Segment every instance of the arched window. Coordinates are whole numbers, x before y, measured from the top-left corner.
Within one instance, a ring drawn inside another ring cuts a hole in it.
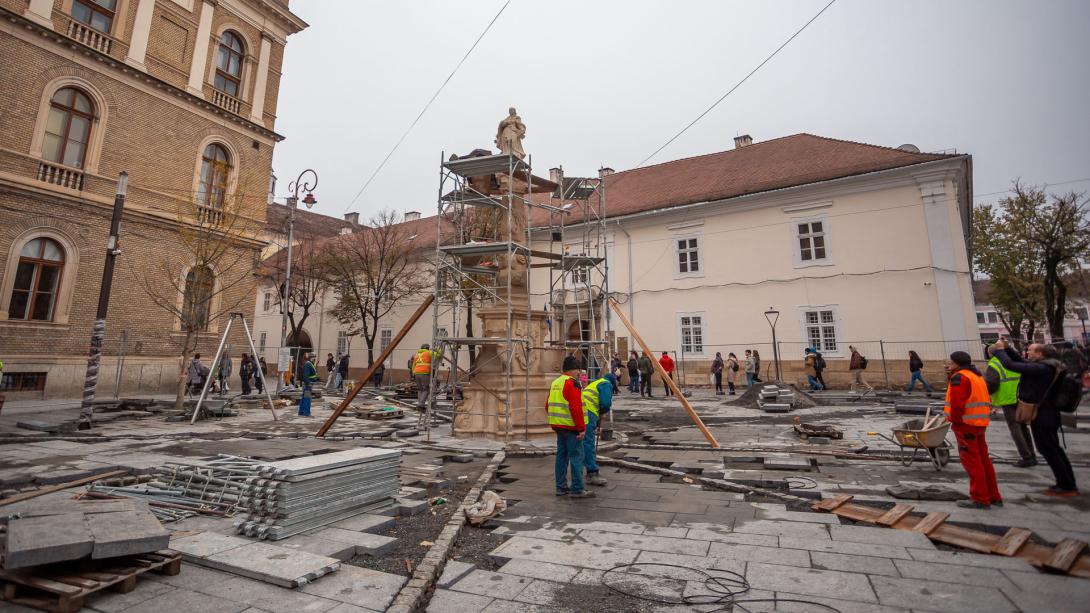
[[[48,118],[46,123],[42,153],[44,158],[49,161],[83,169],[94,116],[94,107],[89,96],[76,88],[66,87],[57,91],[51,99]]]
[[[225,31],[219,39],[214,88],[233,97],[239,97],[241,86],[242,63],[244,56],[244,48],[240,37],[231,31]]]
[[[183,328],[191,327],[197,331],[207,331],[209,322],[210,308],[214,284],[214,276],[211,270],[205,266],[195,266],[188,273],[186,277],[183,301]]]
[[[201,206],[214,209],[222,208],[226,195],[229,177],[232,167],[229,155],[225,147],[215,143],[210,143],[205,149],[203,154],[198,192],[198,202]]]
[[[64,250],[57,241],[47,238],[36,238],[26,243],[21,250],[8,310],[10,319],[42,321],[52,321],[57,295],[65,260]]]
[[[72,15],[73,19],[108,35],[110,34],[116,8],[116,0],[72,0]]]

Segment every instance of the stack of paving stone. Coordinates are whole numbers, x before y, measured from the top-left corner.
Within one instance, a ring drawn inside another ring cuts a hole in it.
[[[401,451],[373,448],[360,448],[351,450],[268,463],[257,467],[258,476],[248,479],[240,505],[250,511],[235,523],[237,533],[264,539],[279,540],[313,528],[326,525],[389,504],[400,489],[399,472]]]

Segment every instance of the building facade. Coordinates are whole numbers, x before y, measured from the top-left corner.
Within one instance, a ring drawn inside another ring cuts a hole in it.
[[[1086,344],[1090,342],[1090,328],[1087,323],[1090,318],[1090,302],[1075,288],[1070,288],[1068,296],[1067,313],[1064,322],[1064,337],[1060,339],[1053,339],[1047,329],[1047,323],[1040,322],[1034,334],[1034,341],[1043,343],[1065,340]],[[975,309],[976,320],[982,343],[989,344],[995,342],[1001,337],[1009,337],[1014,336],[1004,323],[998,308],[989,301],[990,289],[990,282],[985,279],[973,281],[974,293],[976,300]]]
[[[0,352],[5,365],[3,386],[8,397],[76,397],[80,392],[104,260],[111,211],[119,173],[128,172],[128,190],[121,231],[121,253],[114,276],[99,392],[172,392],[178,386],[180,329],[179,319],[150,298],[178,288],[176,302],[181,306],[202,287],[217,288],[227,271],[196,269],[184,244],[197,228],[233,206],[247,230],[230,239],[228,263],[252,271],[265,244],[262,235],[273,148],[282,138],[274,130],[281,68],[287,37],[307,26],[279,0],[0,0],[0,74],[7,97],[0,115],[0,204],[5,222],[0,229]],[[255,286],[252,280],[216,294],[219,305],[249,303]],[[213,317],[204,324],[198,350],[212,351],[225,320]],[[169,271],[170,279],[156,278],[156,271]]]

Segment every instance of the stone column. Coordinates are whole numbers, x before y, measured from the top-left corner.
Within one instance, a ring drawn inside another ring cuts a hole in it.
[[[207,67],[209,43],[214,9],[216,4],[215,0],[203,0],[194,50],[187,89],[192,94],[203,97],[203,91],[204,75]]]
[[[263,118],[263,109],[265,101],[267,82],[271,52],[271,39],[269,35],[263,32],[261,35],[261,39],[257,71],[251,106],[250,120],[261,125]]]
[[[23,16],[41,25],[52,29],[53,27],[51,16],[54,4],[54,0],[31,0]]]
[[[146,71],[145,60],[150,34],[154,12],[155,0],[139,0],[134,22],[134,26],[125,62],[134,67]]]

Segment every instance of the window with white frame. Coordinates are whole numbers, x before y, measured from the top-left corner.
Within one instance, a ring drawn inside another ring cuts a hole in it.
[[[674,241],[677,265],[675,270],[678,275],[685,276],[698,276],[703,274],[702,272],[700,258],[700,238],[695,236],[688,237],[675,237]]]
[[[798,241],[800,262],[807,263],[826,261],[827,257],[825,238],[825,222],[821,220],[796,221],[796,230]]]
[[[265,292],[263,298],[263,312],[269,312],[271,308],[272,294],[271,292]]]
[[[588,282],[589,275],[588,274],[588,267],[584,266],[576,266],[571,271],[571,281],[574,287],[584,287]]]
[[[345,331],[338,331],[337,336],[337,353],[342,354],[347,353],[348,347],[348,333]]]
[[[1085,320],[1090,319],[1088,316],[1088,310],[1086,306],[1075,307],[1074,312],[1075,318],[1079,320]]]
[[[976,314],[977,324],[982,325],[986,323],[986,317],[984,312],[977,311]]]
[[[838,352],[838,337],[836,311],[831,308],[816,308],[803,310],[803,320],[805,337],[809,345],[823,352]]]
[[[261,332],[259,336],[258,350],[263,353],[265,351],[267,344],[267,332]]]
[[[685,314],[679,314],[679,328],[682,352],[688,354],[704,354],[704,349],[703,340],[704,336],[703,323],[703,313],[687,313]]]
[[[391,343],[392,341],[392,329],[388,328],[384,328],[379,331],[380,348],[380,352],[384,352]]]
[[[987,313],[988,324],[998,324],[999,320],[998,313],[993,311]]]

